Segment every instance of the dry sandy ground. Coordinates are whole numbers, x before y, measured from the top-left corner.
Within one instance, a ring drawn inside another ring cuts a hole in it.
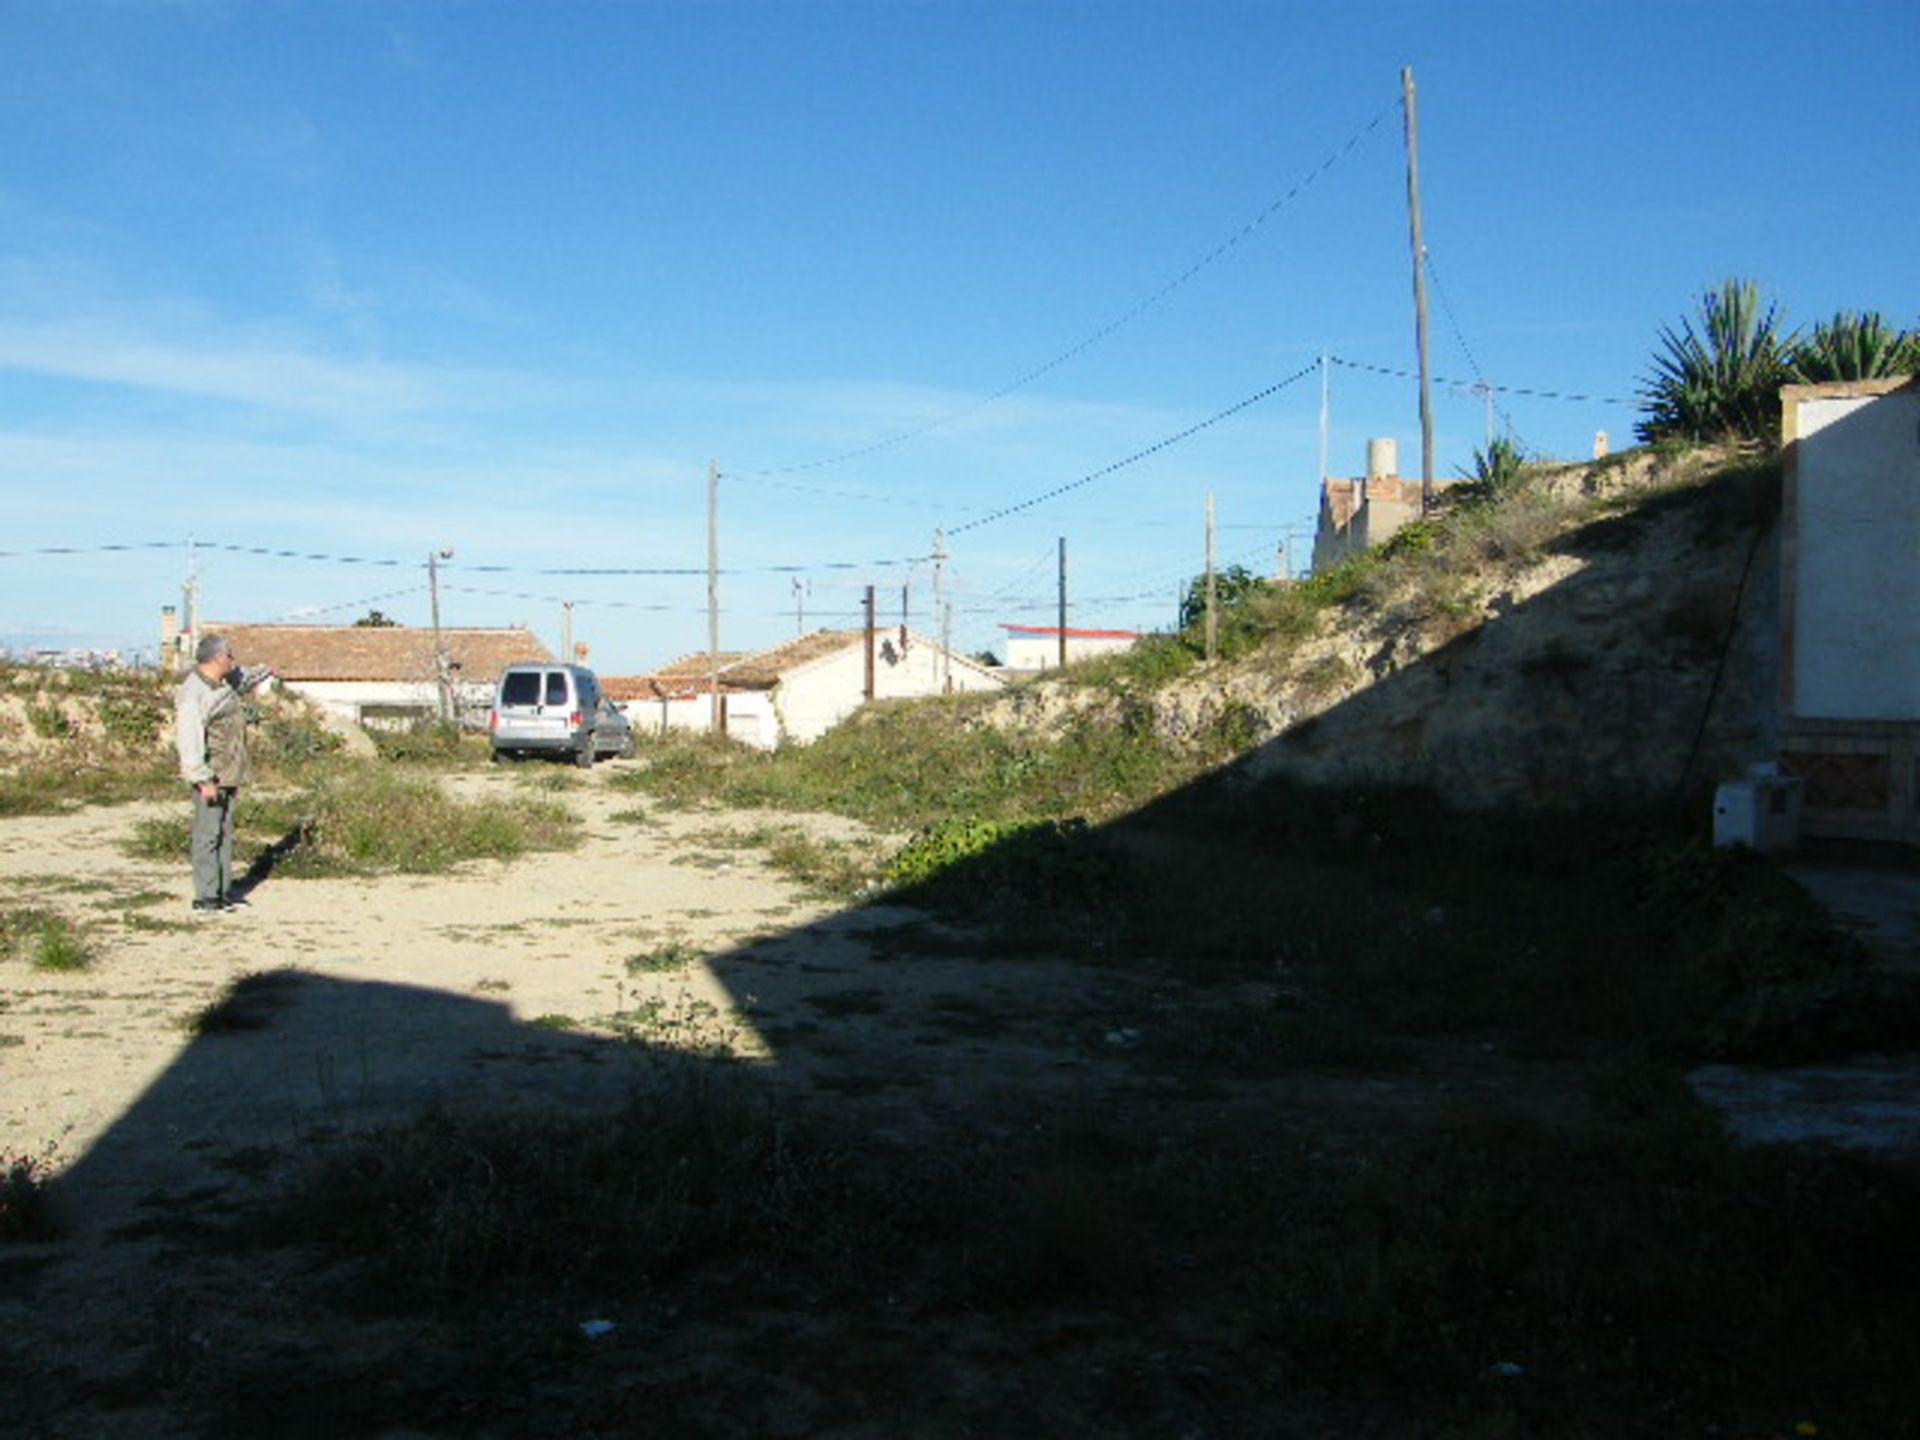
[[[847,909],[809,896],[766,865],[752,832],[797,823],[792,817],[670,812],[606,785],[607,768],[586,776],[541,767],[586,822],[579,849],[465,866],[449,875],[314,880],[268,877],[237,915],[190,915],[185,867],[129,858],[122,843],[140,819],[173,813],[168,805],[129,806],[0,823],[0,904],[52,908],[84,925],[98,958],[84,971],[52,973],[9,962],[0,989],[0,1150],[51,1157],[70,1174],[60,1199],[82,1233],[121,1223],[145,1195],[235,1183],[222,1163],[252,1148],[293,1146],[316,1133],[377,1123],[432,1102],[522,1096],[553,1104],[619,1099],[659,1047],[725,1050],[796,1084],[855,1092],[909,1080],[920,1105],[1012,1064],[1054,1062],[1004,1034],[994,1043],[959,1035],[978,996],[977,968],[960,958],[875,967],[873,940],[927,922],[900,908]],[[242,977],[259,976],[254,1028],[193,1035],[191,1022]],[[1000,977],[1021,987],[1025,1011],[1069,998],[1065,972],[1014,963]],[[886,1035],[910,1047],[923,1020],[952,1043],[938,1066],[898,1072]],[[463,790],[529,794],[526,771],[462,776],[450,783]],[[852,823],[811,816],[810,834],[873,842]]]

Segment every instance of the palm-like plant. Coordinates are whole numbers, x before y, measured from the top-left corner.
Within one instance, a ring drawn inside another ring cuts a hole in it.
[[[1883,378],[1920,372],[1920,332],[1895,330],[1879,313],[1842,311],[1791,343],[1787,357],[1794,379],[1805,382],[1845,381]]]
[[[1524,449],[1514,440],[1505,436],[1496,436],[1490,440],[1485,450],[1475,450],[1471,468],[1461,468],[1456,472],[1466,484],[1463,488],[1478,496],[1491,499],[1503,498],[1517,490],[1525,478],[1530,461]]]
[[[1675,437],[1702,440],[1731,437],[1764,440],[1778,437],[1778,387],[1792,378],[1785,359],[1788,343],[1780,337],[1778,307],[1763,300],[1757,283],[1730,277],[1717,289],[1702,293],[1698,327],[1683,318],[1679,330],[1661,327],[1662,352],[1654,357],[1654,372],[1642,382],[1642,419],[1635,429],[1643,442]]]

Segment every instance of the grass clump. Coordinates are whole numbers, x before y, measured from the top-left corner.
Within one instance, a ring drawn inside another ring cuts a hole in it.
[[[1198,762],[1156,738],[1143,711],[1086,717],[1052,738],[1028,737],[968,721],[980,697],[965,697],[967,702],[871,707],[810,744],[761,752],[704,737],[662,736],[644,745],[645,767],[616,776],[612,784],[643,791],[680,806],[705,801],[743,808],[829,811],[891,828],[914,829],[959,813],[991,820],[1112,816],[1196,774]]]
[[[441,770],[478,769],[489,761],[490,743],[484,734],[463,732],[457,725],[422,722],[403,728],[382,728],[371,732],[379,756],[387,762]]]
[[[0,1154],[0,1244],[41,1242],[58,1238],[59,1230],[50,1202],[49,1192],[52,1170],[48,1157],[25,1154]]]
[[[561,802],[520,796],[510,800],[464,801],[449,797],[434,781],[369,767],[327,780],[291,798],[276,798],[254,823],[285,832],[304,826],[307,839],[291,853],[284,874],[434,873],[474,859],[511,859],[530,850],[564,848],[577,840],[579,822]]]
[[[93,948],[78,925],[55,912],[36,906],[0,912],[0,949],[24,961],[35,969],[50,972],[69,972],[87,969],[95,959]]]
[[[701,958],[701,952],[692,945],[677,940],[670,941],[651,950],[629,957],[624,965],[629,974],[679,973],[688,969]]]

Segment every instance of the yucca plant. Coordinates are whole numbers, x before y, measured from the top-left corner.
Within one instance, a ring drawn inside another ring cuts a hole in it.
[[[1472,494],[1490,499],[1502,498],[1516,491],[1522,482],[1530,462],[1523,448],[1514,440],[1505,436],[1496,436],[1490,440],[1484,450],[1475,450],[1471,468],[1462,468],[1457,472]]]
[[[1756,282],[1730,277],[1717,289],[1702,293],[1698,327],[1683,318],[1679,329],[1661,327],[1662,353],[1655,354],[1653,373],[1642,383],[1643,417],[1635,429],[1640,440],[1649,442],[1676,437],[1697,440],[1728,438],[1773,440],[1778,434],[1778,388],[1793,378],[1787,366],[1788,341],[1780,336],[1778,307],[1764,300]]]
[[[1920,372],[1920,332],[1895,330],[1878,312],[1840,311],[1791,343],[1787,361],[1795,379],[1804,382],[1844,381],[1876,379]]]

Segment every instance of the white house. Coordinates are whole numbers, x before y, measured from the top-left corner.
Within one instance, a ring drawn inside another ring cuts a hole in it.
[[[1061,640],[1065,638],[1066,659],[1069,664],[1131,649],[1142,638],[1139,631],[1046,627],[1002,624],[1007,636],[1007,670],[1029,674],[1059,667]]]
[[[1920,601],[1920,426],[1920,378],[1786,386],[1782,393],[1785,477],[1781,531],[1780,764],[1804,784],[1804,828],[1808,834],[1920,844],[1920,653],[1912,644],[1913,616]]]
[[[433,717],[440,713],[434,630],[396,626],[237,624],[202,622],[201,632],[228,636],[242,665],[266,664],[279,671],[283,685],[343,719],[364,725],[399,724]],[[509,664],[526,661],[553,663],[553,655],[525,628],[480,629],[443,627],[438,633],[458,714],[475,722],[490,708],[500,672]],[[183,647],[190,656],[191,637]]]
[[[736,740],[762,748],[816,739],[867,701],[914,698],[998,688],[1005,682],[998,670],[942,649],[938,643],[902,625],[867,630],[820,630],[761,653],[719,656],[718,674],[723,732]],[[644,734],[672,729],[705,730],[711,727],[713,659],[694,654],[646,676],[603,677],[603,688]]]

